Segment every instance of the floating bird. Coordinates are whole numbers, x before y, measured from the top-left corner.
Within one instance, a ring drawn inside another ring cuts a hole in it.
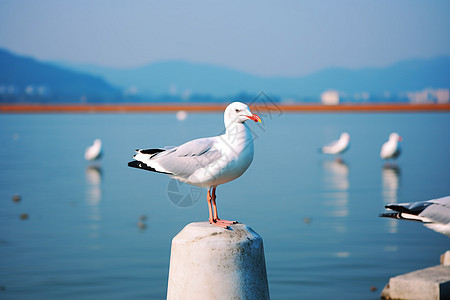
[[[422,222],[427,227],[437,232],[441,233],[450,237],[450,196],[444,197],[426,201],[407,203],[397,203],[389,204],[385,206],[388,209],[396,211],[392,213],[386,213],[380,214],[380,217],[385,217]]]
[[[350,136],[347,132],[343,132],[340,136],[339,140],[336,140],[327,145],[320,148],[318,152],[335,155],[341,154],[347,151],[350,147]],[[338,158],[337,160],[341,161],[342,160]]]
[[[90,161],[99,159],[102,155],[102,143],[100,139],[95,139],[93,145],[87,147],[84,155],[85,159]]]
[[[128,166],[165,174],[182,182],[203,188],[207,188],[207,198],[209,213],[209,223],[224,228],[238,222],[223,220],[218,217],[216,202],[216,189],[218,185],[226,183],[240,177],[247,169],[253,160],[254,152],[253,137],[249,128],[245,123],[249,119],[257,122],[261,122],[260,116],[251,113],[247,105],[239,102],[234,102],[226,107],[224,114],[225,133],[219,136],[198,139],[190,141],[177,147],[170,147],[151,149],[138,149],[133,161],[129,162]]]
[[[381,158],[386,160],[399,158],[398,157],[401,152],[400,146],[398,142],[402,141],[402,137],[397,134],[397,133],[394,132],[390,134],[388,141],[383,144],[381,148],[380,155]]]

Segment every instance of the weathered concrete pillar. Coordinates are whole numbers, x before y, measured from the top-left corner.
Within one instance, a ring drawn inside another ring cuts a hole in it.
[[[212,225],[207,222],[189,223],[183,230],[174,237],[172,241],[167,299],[171,300],[186,299],[269,299],[269,293],[266,270],[262,238],[249,227],[244,224],[234,224],[227,230]]]

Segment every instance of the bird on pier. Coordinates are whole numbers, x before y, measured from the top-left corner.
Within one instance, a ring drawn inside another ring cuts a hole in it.
[[[217,186],[231,181],[241,176],[251,164],[254,154],[253,136],[245,121],[250,120],[261,123],[260,117],[252,113],[246,104],[239,102],[233,102],[227,106],[224,113],[225,133],[218,136],[196,139],[176,147],[171,147],[147,149],[138,149],[133,157],[135,160],[128,163],[128,166],[165,174],[184,183],[207,189],[207,200],[209,212],[209,222],[214,225],[225,228],[238,222],[220,219],[217,212],[216,197]]]
[[[388,209],[395,211],[396,212],[384,213],[380,214],[380,217],[385,217],[421,222],[427,227],[437,232],[441,233],[450,237],[450,196],[424,201],[407,203],[397,203],[389,204],[385,206]]]

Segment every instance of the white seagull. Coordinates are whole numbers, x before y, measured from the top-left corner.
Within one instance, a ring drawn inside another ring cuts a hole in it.
[[[100,139],[95,139],[93,145],[87,147],[84,155],[85,159],[89,161],[99,159],[102,155],[102,143]]]
[[[450,237],[450,196],[444,197],[426,201],[407,203],[395,203],[386,205],[385,207],[396,212],[380,214],[380,217],[385,217],[422,222],[427,227],[437,232],[441,233]]]
[[[327,145],[320,148],[319,150],[321,153],[332,154],[334,155],[343,153],[347,151],[350,147],[350,136],[347,132],[343,132],[340,136],[339,140],[336,140]]]
[[[381,148],[380,155],[381,158],[387,160],[391,159],[395,159],[400,155],[401,151],[400,146],[398,142],[402,141],[402,137],[397,134],[397,133],[394,132],[389,135],[389,137],[388,141],[383,144]]]
[[[233,102],[227,106],[224,113],[225,133],[219,136],[198,139],[190,141],[177,147],[169,147],[143,150],[138,149],[133,161],[129,162],[128,166],[165,174],[182,182],[207,189],[207,199],[209,211],[209,223],[224,228],[238,222],[219,219],[216,204],[216,189],[218,185],[226,183],[239,177],[245,172],[252,162],[254,154],[253,136],[245,121],[250,119],[256,122],[261,122],[260,116],[251,113],[247,105],[239,102]]]

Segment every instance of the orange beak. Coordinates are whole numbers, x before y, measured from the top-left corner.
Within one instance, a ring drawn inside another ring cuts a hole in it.
[[[261,123],[261,119],[258,115],[254,114],[251,115],[253,116],[247,116],[248,118],[256,122],[257,122]]]

